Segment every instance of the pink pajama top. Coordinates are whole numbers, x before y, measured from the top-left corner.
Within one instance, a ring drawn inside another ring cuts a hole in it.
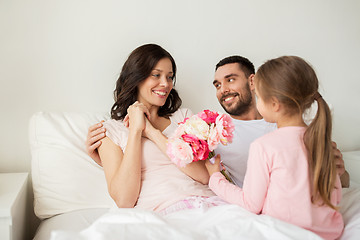
[[[209,189],[208,185],[204,185],[194,180],[181,171],[156,145],[155,143],[148,139],[143,137],[141,141],[142,146],[141,189],[137,203],[135,207],[137,208],[160,211],[179,201],[192,196],[202,196],[207,197],[214,196],[214,193]],[[129,133],[129,129],[124,126],[123,121],[111,119],[103,123],[106,130],[106,135],[125,152]],[[178,123],[183,121],[186,117],[190,117],[193,113],[188,109],[183,108],[178,110],[170,116],[171,123],[162,133],[169,138],[178,127]]]
[[[342,216],[339,212],[325,205],[311,203],[311,196],[308,167],[307,152],[303,141],[303,137],[306,127],[283,127],[265,135],[257,139],[251,144],[243,188],[242,189],[228,182],[221,173],[215,173],[210,177],[209,186],[218,196],[230,203],[239,205],[256,214],[265,214],[296,225],[314,232],[323,238],[328,239],[336,239],[341,235],[344,227]],[[337,206],[341,199],[341,184],[340,179],[337,175],[336,186],[331,196],[331,201],[333,205]]]

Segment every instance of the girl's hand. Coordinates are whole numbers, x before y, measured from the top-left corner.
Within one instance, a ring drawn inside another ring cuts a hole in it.
[[[221,157],[218,153],[218,156],[217,154],[215,158],[215,162],[213,165],[208,159],[205,163],[206,168],[208,171],[210,178],[212,174],[216,172],[220,172],[221,168],[220,165],[221,161]]]
[[[138,130],[142,131],[145,129],[146,125],[145,118],[150,116],[150,115],[149,111],[145,105],[136,101],[135,103],[130,106],[129,107],[127,111],[128,113],[124,119],[123,121],[125,126],[129,127],[131,131],[132,130]]]

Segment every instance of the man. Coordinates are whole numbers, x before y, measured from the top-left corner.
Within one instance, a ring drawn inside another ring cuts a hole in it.
[[[257,110],[256,105],[256,101],[254,91],[254,80],[255,69],[253,64],[246,58],[239,56],[231,56],[220,61],[216,66],[213,84],[216,89],[216,96],[220,104],[227,113],[233,118],[233,122],[235,127],[233,140],[232,144],[226,145],[219,145],[215,152],[216,154],[220,154],[224,164],[228,172],[229,176],[236,185],[242,187],[247,165],[247,161],[250,144],[257,138],[276,129],[276,124],[265,122]]]
[[[259,113],[256,108],[256,102],[254,90],[254,81],[255,69],[253,64],[246,58],[239,56],[232,56],[223,59],[216,65],[215,74],[215,80],[212,82],[216,89],[216,95],[220,104],[223,108],[233,119],[235,127],[233,143],[226,146],[219,145],[215,152],[221,155],[223,162],[231,178],[238,186],[242,187],[247,165],[248,153],[251,142],[257,138],[275,129],[277,125],[265,122]],[[339,173],[343,187],[349,187],[349,175],[345,170],[341,152],[337,148],[335,143],[333,143],[334,151],[337,163]]]
[[[216,66],[215,71],[215,79],[212,83],[216,89],[216,97],[223,108],[233,119],[235,127],[233,142],[226,146],[221,145],[215,150],[216,154],[220,154],[224,165],[234,183],[241,187],[245,176],[249,148],[252,141],[265,134],[276,129],[276,125],[271,123],[265,122],[259,113],[256,108],[256,99],[254,91],[254,81],[255,69],[253,64],[246,58],[239,56],[231,56],[221,60]],[[102,128],[102,122],[90,127],[86,143],[88,154],[101,166],[101,161],[96,150],[101,144],[101,140],[105,135],[105,129]],[[349,187],[349,175],[346,171],[344,165],[341,152],[337,148],[335,143],[333,143],[334,153],[337,161],[338,173],[341,177],[342,187]]]

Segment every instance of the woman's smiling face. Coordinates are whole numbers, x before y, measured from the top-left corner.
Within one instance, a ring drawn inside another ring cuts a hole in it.
[[[173,87],[173,75],[174,75],[171,62],[169,58],[164,58],[159,61],[151,72],[149,77],[139,84],[138,89],[138,95],[137,100],[142,103],[149,108],[152,106],[160,107],[164,105],[169,94]]]

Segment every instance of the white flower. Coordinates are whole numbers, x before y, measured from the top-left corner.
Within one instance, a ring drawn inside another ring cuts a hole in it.
[[[184,124],[184,130],[187,134],[191,134],[196,136],[198,138],[203,140],[207,140],[209,133],[209,126],[206,122],[196,115],[193,115],[192,117],[187,120]]]

